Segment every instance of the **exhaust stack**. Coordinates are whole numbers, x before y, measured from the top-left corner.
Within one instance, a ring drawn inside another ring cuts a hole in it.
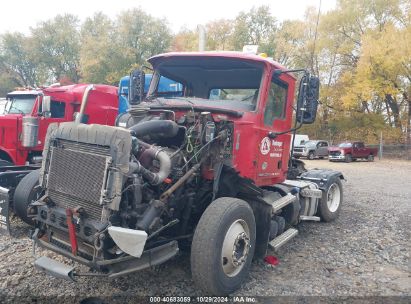
[[[83,119],[85,109],[88,102],[88,97],[91,91],[94,90],[94,84],[93,86],[92,84],[87,86],[84,92],[81,105],[80,111],[76,117],[75,120],[76,123],[81,123]]]

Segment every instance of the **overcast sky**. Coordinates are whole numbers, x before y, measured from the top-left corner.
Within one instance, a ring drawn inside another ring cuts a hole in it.
[[[305,10],[308,6],[318,7],[320,0],[237,0],[230,1],[224,0],[121,0],[65,0],[61,1],[53,0],[1,0],[0,8],[0,34],[9,31],[17,31],[29,33],[29,28],[34,26],[39,22],[52,18],[58,14],[70,13],[78,16],[82,21],[96,12],[101,11],[114,19],[121,11],[138,6],[154,17],[166,17],[173,31],[177,32],[183,25],[193,29],[197,24],[203,24],[209,21],[222,18],[233,18],[241,11],[246,11],[253,7],[268,4],[273,15],[280,21],[287,19],[299,19],[303,18]],[[336,0],[322,0],[321,11],[326,11],[334,8]]]

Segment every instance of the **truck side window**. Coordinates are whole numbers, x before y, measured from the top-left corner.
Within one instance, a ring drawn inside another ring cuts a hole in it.
[[[272,126],[275,119],[283,119],[285,116],[285,108],[287,96],[287,85],[281,82],[273,76],[268,94],[268,97],[264,113],[264,125]]]
[[[50,106],[51,118],[64,118],[65,116],[65,104],[64,102],[56,101],[52,100]]]

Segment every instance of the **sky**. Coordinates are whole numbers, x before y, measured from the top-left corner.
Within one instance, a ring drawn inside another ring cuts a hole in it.
[[[34,27],[39,22],[53,18],[58,14],[70,13],[78,16],[82,22],[97,11],[101,11],[113,19],[122,11],[132,8],[139,7],[152,16],[159,18],[166,17],[171,28],[175,33],[183,27],[194,28],[199,24],[204,24],[210,21],[223,18],[233,18],[241,11],[248,11],[254,6],[269,5],[272,13],[278,20],[282,21],[288,19],[302,19],[307,6],[318,6],[321,1],[321,11],[325,12],[335,7],[336,0],[231,0],[203,0],[199,1],[193,0],[122,0],[115,1],[99,0],[71,0],[67,1],[45,0],[2,0],[0,6],[0,33],[18,31],[26,34],[30,33],[30,27]]]

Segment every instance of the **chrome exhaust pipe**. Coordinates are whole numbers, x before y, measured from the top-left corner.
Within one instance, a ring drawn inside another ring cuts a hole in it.
[[[88,97],[91,91],[94,90],[94,85],[92,84],[87,86],[84,92],[81,105],[80,111],[76,117],[75,120],[76,123],[81,123],[83,119],[85,109],[87,105],[88,101]]]

